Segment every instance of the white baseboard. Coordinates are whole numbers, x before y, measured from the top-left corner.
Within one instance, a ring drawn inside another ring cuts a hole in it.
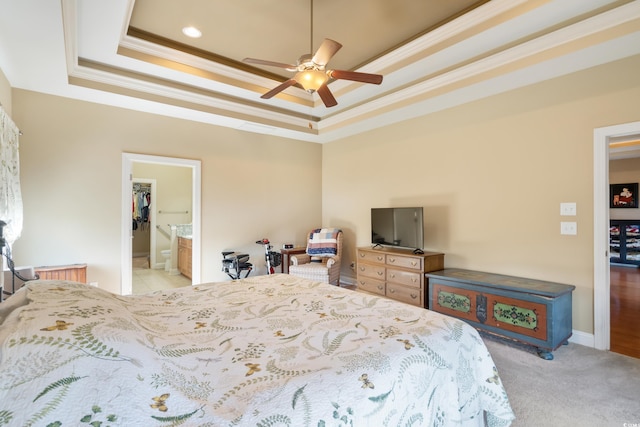
[[[575,330],[573,330],[573,335],[569,338],[569,342],[589,347],[595,347],[595,339],[593,334],[591,334]]]
[[[356,283],[355,278],[347,276],[342,276],[342,274],[339,280],[340,280],[340,284],[341,286],[345,285],[346,286],[355,285]]]

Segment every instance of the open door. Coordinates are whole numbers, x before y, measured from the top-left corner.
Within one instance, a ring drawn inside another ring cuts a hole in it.
[[[201,161],[137,154],[123,153],[122,158],[122,211],[121,240],[121,295],[128,295],[132,293],[132,244],[131,191],[133,183],[132,169],[135,162],[172,166],[187,167],[191,169],[192,179],[192,220],[192,284],[199,284],[201,280],[201,202],[200,198],[201,190]]]

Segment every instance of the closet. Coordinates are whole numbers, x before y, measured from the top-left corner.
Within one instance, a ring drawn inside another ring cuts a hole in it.
[[[150,217],[151,195],[151,184],[134,182],[133,184],[132,199],[132,255],[134,258],[141,257],[150,257],[150,238],[151,226]]]

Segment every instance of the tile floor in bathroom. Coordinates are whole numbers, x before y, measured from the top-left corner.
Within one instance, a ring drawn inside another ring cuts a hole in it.
[[[182,275],[170,275],[163,269],[149,269],[148,257],[134,257],[132,260],[132,294],[141,294],[159,290],[189,286],[192,284],[191,280]]]

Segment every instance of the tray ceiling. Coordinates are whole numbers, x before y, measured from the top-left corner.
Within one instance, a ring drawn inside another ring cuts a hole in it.
[[[396,0],[314,0],[312,13],[310,0],[193,0],[176,2],[172,0],[62,0],[58,2],[0,0],[0,65],[11,86],[245,130],[323,143],[389,124],[640,53],[640,1],[584,0],[482,0]],[[293,74],[278,68],[248,66],[241,59],[251,57],[292,64],[300,55],[314,52],[325,37],[339,41],[344,47],[330,60],[330,68],[384,74],[384,82],[378,86],[340,80],[328,83],[339,104],[327,109],[317,96],[295,86],[266,101],[259,97]],[[183,35],[181,29],[189,24],[202,30],[202,37],[194,40]]]

